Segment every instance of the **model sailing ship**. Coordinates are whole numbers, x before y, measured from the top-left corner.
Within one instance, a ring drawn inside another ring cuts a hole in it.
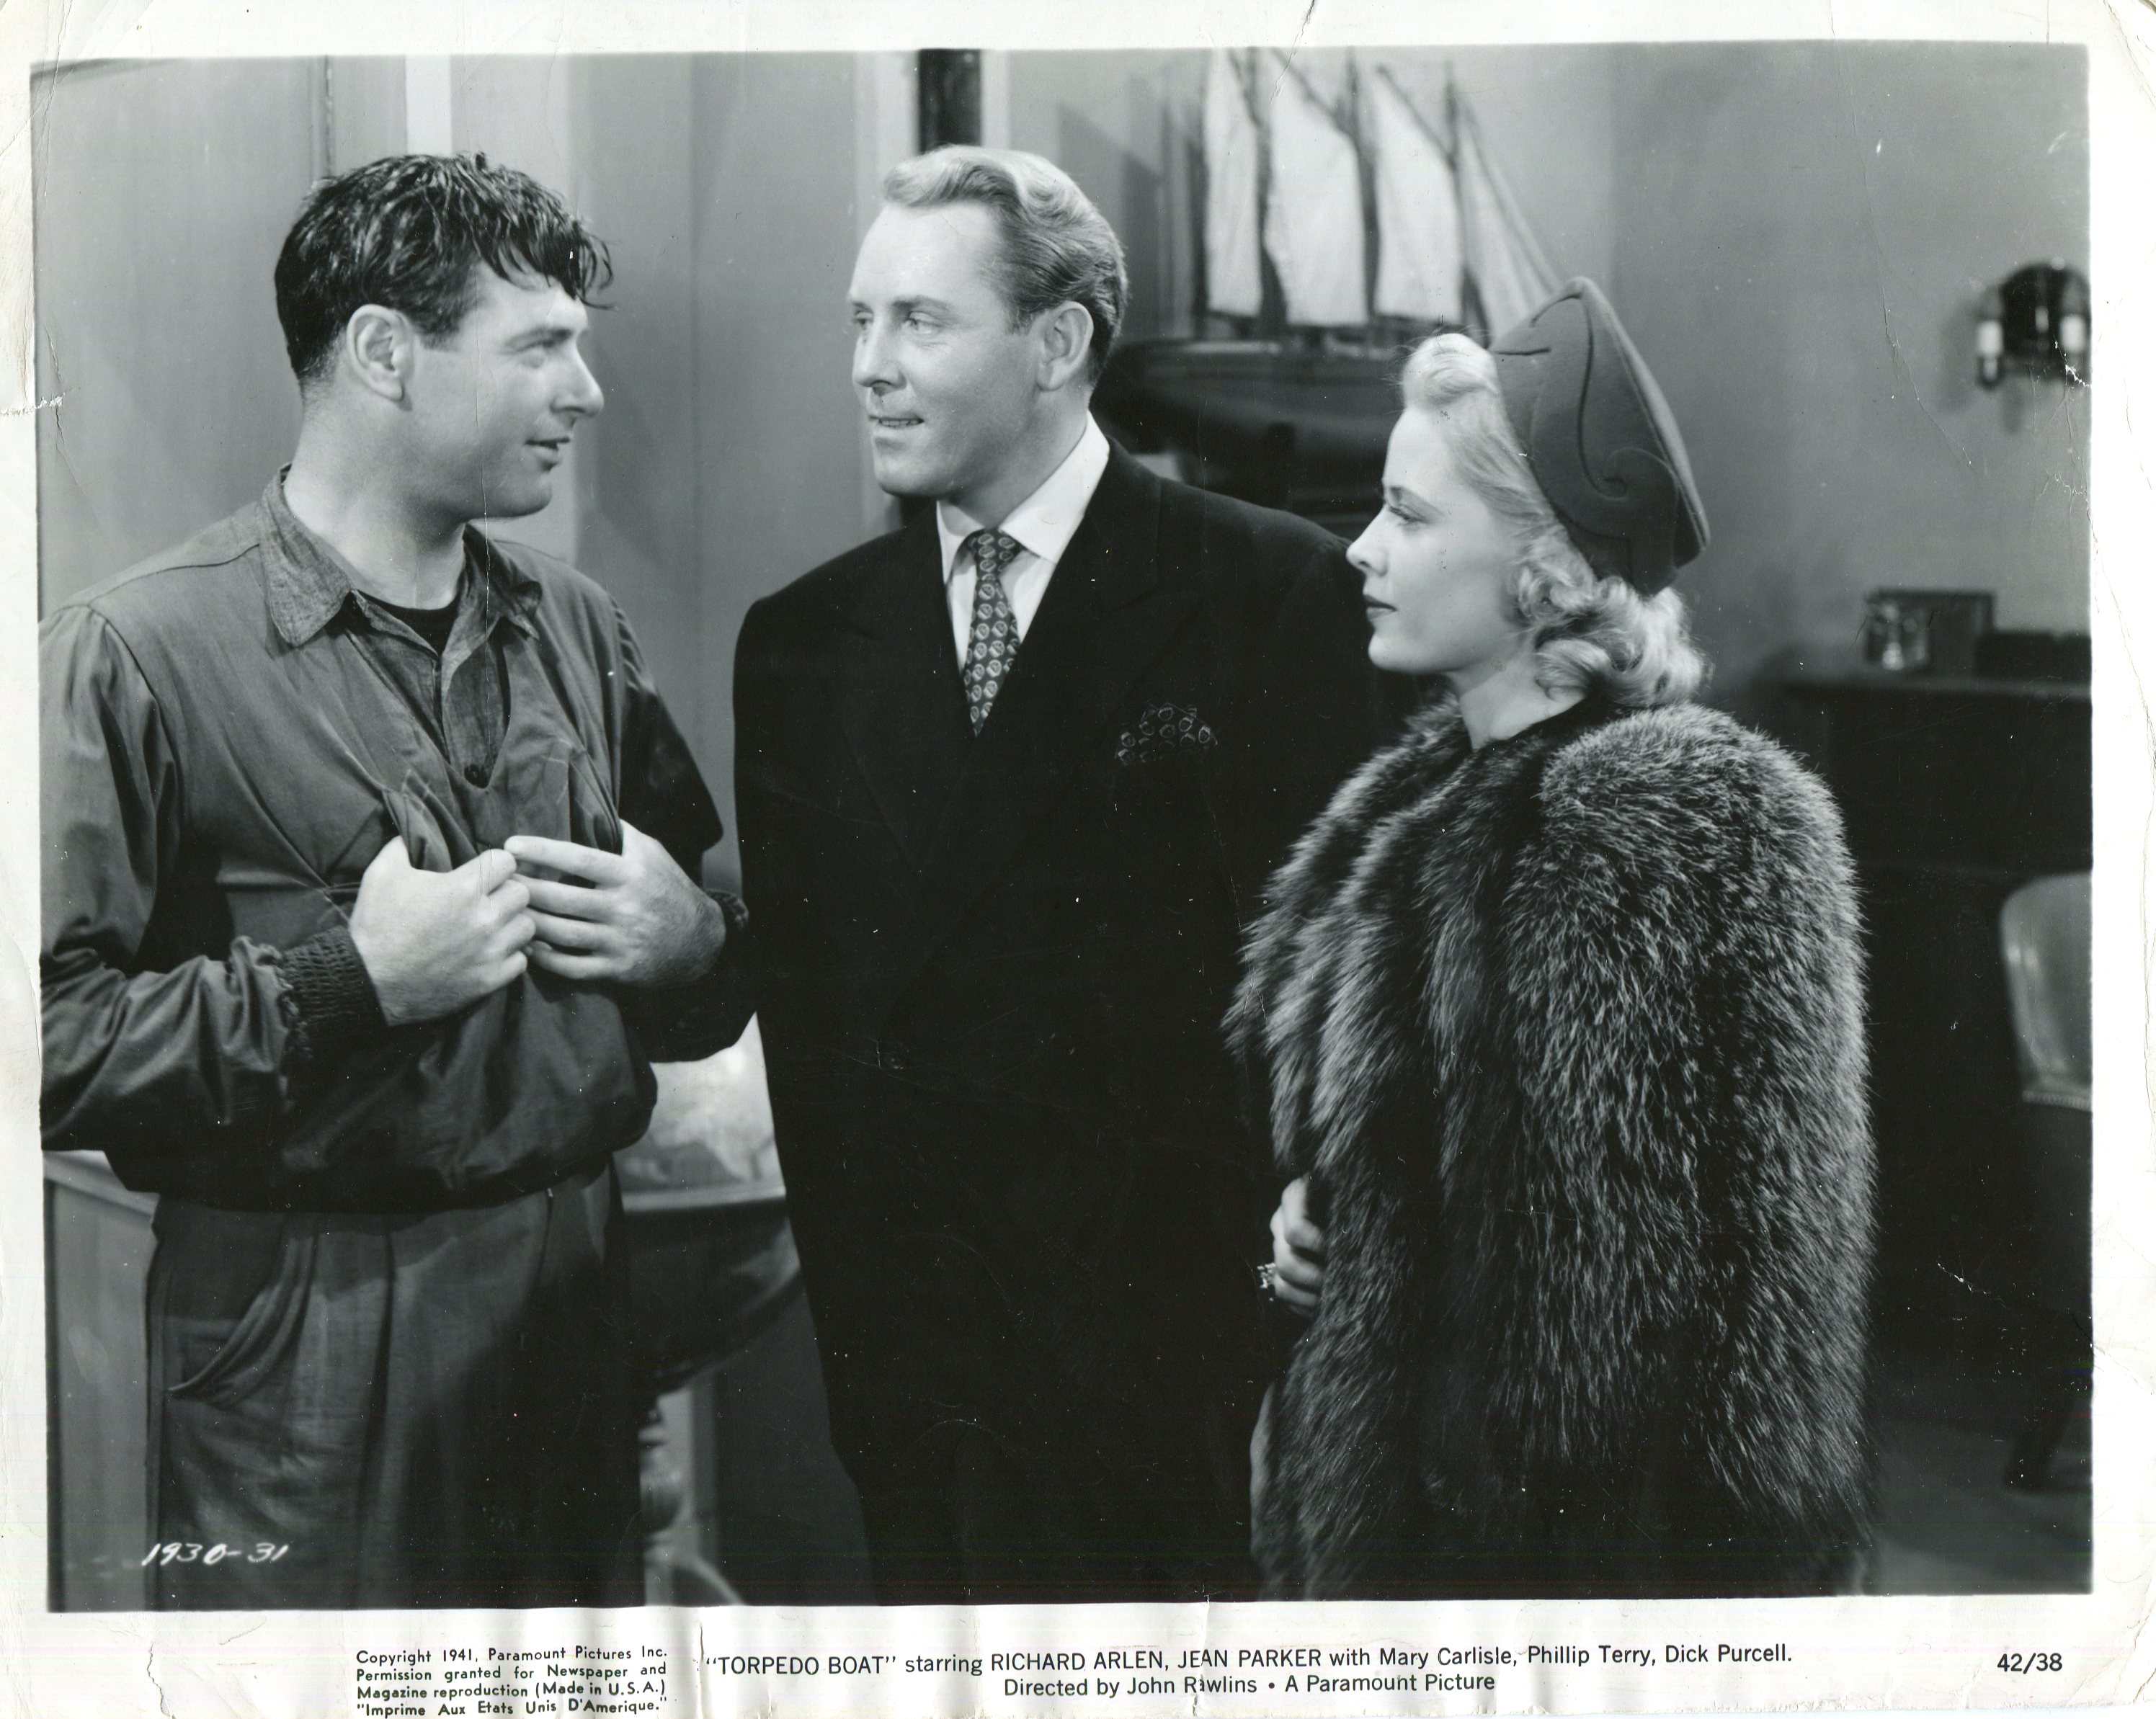
[[[1101,413],[1132,445],[1162,455],[1204,486],[1296,511],[1352,535],[1368,516],[1398,402],[1395,378],[1404,346],[1437,328],[1464,328],[1481,339],[1518,321],[1559,283],[1448,70],[1441,114],[1428,119],[1385,66],[1365,78],[1351,56],[1341,100],[1327,102],[1288,58],[1274,53],[1220,51],[1208,64],[1201,118],[1203,314],[1227,321],[1233,338],[1137,341],[1116,354],[1098,396]]]

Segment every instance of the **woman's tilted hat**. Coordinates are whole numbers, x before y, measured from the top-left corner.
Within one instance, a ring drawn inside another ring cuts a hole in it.
[[[1576,277],[1520,324],[1491,343],[1502,399],[1537,482],[1575,545],[1598,573],[1620,577],[1650,596],[1671,583],[1677,568],[1696,557],[1709,541],[1707,521],[1679,430],[1666,399],[1601,290],[1589,280]]]

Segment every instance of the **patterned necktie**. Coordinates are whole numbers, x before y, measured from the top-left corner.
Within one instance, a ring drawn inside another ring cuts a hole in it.
[[[1019,641],[1015,618],[1003,584],[1002,573],[1022,547],[1014,539],[996,529],[976,531],[965,539],[961,549],[972,554],[976,571],[976,584],[963,679],[972,727],[978,735],[987,721],[990,709],[1013,665]]]

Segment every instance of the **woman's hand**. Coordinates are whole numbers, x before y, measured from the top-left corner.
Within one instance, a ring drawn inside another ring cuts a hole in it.
[[[1274,1295],[1280,1302],[1306,1317],[1315,1313],[1322,1285],[1326,1250],[1324,1234],[1308,1214],[1308,1192],[1305,1178],[1290,1182],[1270,1223],[1273,1238]]]

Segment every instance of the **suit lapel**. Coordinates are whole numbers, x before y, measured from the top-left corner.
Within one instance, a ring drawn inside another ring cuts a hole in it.
[[[942,574],[940,549],[932,511],[928,511],[901,536],[891,562],[872,581],[852,613],[839,672],[838,704],[840,725],[862,774],[906,858],[918,875],[932,856],[933,839],[973,746]]]
[[[886,1003],[1002,873],[1034,826],[1067,787],[1091,749],[1111,744],[1105,731],[1128,691],[1199,602],[1196,585],[1163,580],[1158,552],[1160,483],[1120,451],[1115,454],[1050,582],[988,723],[972,745],[931,845],[914,913],[886,957]],[[963,686],[958,687],[959,722],[964,727]]]

